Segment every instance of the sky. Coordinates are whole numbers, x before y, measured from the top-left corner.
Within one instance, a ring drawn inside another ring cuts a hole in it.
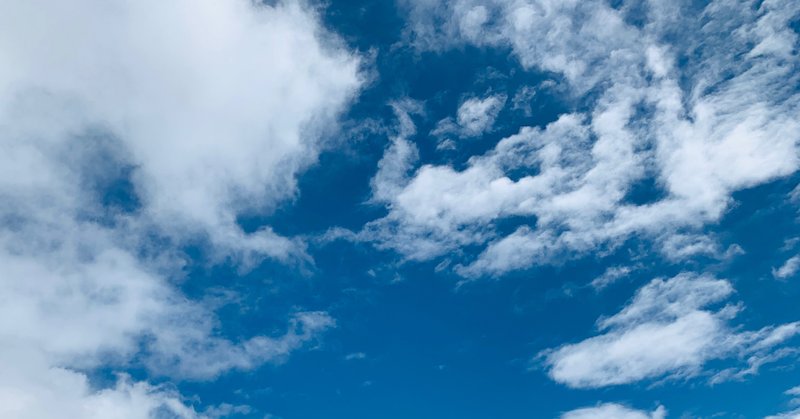
[[[609,419],[800,418],[800,61],[800,3],[790,0],[451,0],[29,0],[0,2],[0,417],[113,419],[512,418]]]

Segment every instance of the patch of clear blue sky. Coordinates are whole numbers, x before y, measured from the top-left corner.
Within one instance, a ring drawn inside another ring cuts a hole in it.
[[[592,336],[596,318],[616,312],[638,287],[655,277],[673,275],[688,267],[673,265],[640,249],[648,245],[633,238],[607,258],[592,255],[508,275],[499,280],[483,280],[455,289],[458,278],[448,272],[435,273],[434,262],[398,264],[398,256],[365,245],[341,242],[309,248],[316,265],[307,272],[269,261],[243,276],[226,264],[210,267],[203,262],[203,249],[186,249],[193,258],[181,287],[193,298],[212,298],[221,286],[238,292],[239,301],[219,308],[223,334],[236,339],[283,329],[287,313],[296,309],[329,311],[338,321],[338,327],[326,334],[318,349],[295,352],[285,365],[263,367],[251,372],[230,372],[211,382],[179,384],[183,394],[198,396],[205,405],[225,402],[255,407],[252,418],[268,413],[286,419],[327,418],[357,419],[364,418],[543,418],[600,401],[627,403],[638,408],[651,408],[662,402],[675,418],[684,413],[701,416],[729,412],[729,417],[756,417],[780,410],[784,390],[797,384],[795,374],[766,368],[757,376],[712,387],[700,382],[641,383],[598,390],[572,390],[550,380],[530,359],[541,350]],[[325,24],[361,53],[375,50],[376,81],[365,88],[345,117],[344,137],[362,122],[372,120],[389,127],[395,123],[388,102],[407,97],[425,102],[427,115],[414,117],[419,134],[412,138],[420,150],[421,162],[463,165],[469,156],[482,153],[523,125],[544,125],[565,111],[580,110],[580,103],[570,103],[555,93],[537,94],[529,115],[506,108],[499,116],[496,130],[446,156],[435,150],[436,140],[427,134],[441,118],[452,116],[463,98],[499,92],[512,96],[522,86],[537,84],[554,76],[523,70],[508,50],[465,47],[438,53],[419,53],[401,44],[404,19],[391,1],[334,0],[323,9]],[[773,281],[769,271],[792,253],[782,249],[785,239],[798,234],[796,209],[785,198],[798,179],[781,180],[735,194],[736,204],[720,223],[708,227],[725,247],[736,242],[747,252],[730,263],[699,261],[693,269],[731,279],[747,309],[739,319],[748,328],[793,321],[800,290],[790,282]],[[239,222],[250,231],[267,224],[285,236],[320,234],[334,225],[354,229],[385,214],[385,209],[365,204],[370,194],[369,183],[388,140],[383,133],[367,134],[355,141],[345,138],[320,156],[319,163],[301,175],[297,200],[284,204],[272,215],[243,217]],[[635,262],[643,267],[599,294],[586,285],[610,266],[628,265],[633,251],[643,255]],[[136,211],[136,200],[123,174],[108,187],[108,201],[126,210]],[[657,183],[644,181],[629,198],[644,203],[659,194]],[[512,229],[531,220],[519,219],[502,228]],[[365,353],[365,359],[346,360],[349,353]]]

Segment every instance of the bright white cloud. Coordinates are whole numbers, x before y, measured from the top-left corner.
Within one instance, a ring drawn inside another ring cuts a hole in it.
[[[633,300],[618,313],[598,321],[598,327],[604,333],[575,344],[568,344],[543,354],[551,378],[570,387],[591,388],[630,383],[652,378],[696,375],[709,360],[737,357],[749,359],[747,368],[727,370],[714,377],[713,382],[755,373],[763,360],[775,354],[787,356],[780,346],[800,332],[800,322],[766,327],[756,331],[739,331],[727,325],[741,307],[730,305],[715,309],[708,307],[726,300],[734,291],[729,281],[690,274],[682,274],[670,279],[656,279],[638,290]]]
[[[232,341],[219,337],[219,321],[210,309],[181,295],[174,283],[184,262],[178,248],[186,243],[207,243],[212,256],[228,257],[244,266],[267,256],[285,260],[303,257],[303,244],[265,229],[248,235],[237,226],[235,217],[250,212],[267,212],[295,193],[295,175],[314,162],[330,126],[360,85],[359,62],[321,28],[314,13],[293,0],[270,6],[244,0],[112,1],[81,0],[68,3],[37,1],[0,3],[0,149],[0,341],[4,342],[0,357],[0,416],[33,417],[145,418],[165,409],[182,418],[198,415],[171,391],[122,378],[115,388],[94,388],[82,372],[99,366],[118,367],[140,361],[156,375],[208,379],[232,369],[251,369],[268,362],[279,362],[335,324],[324,312],[297,312],[289,318],[285,333]],[[104,204],[109,184],[129,180],[141,207],[131,211]]]
[[[620,404],[612,403],[606,403],[597,406],[578,409],[561,414],[561,419],[664,419],[666,416],[666,410],[662,405],[652,412],[648,412],[629,408]]]
[[[155,224],[161,233],[178,238],[209,239],[218,251],[245,258],[264,254],[284,260],[302,252],[302,247],[267,230],[245,235],[236,225],[236,216],[247,212],[269,212],[279,202],[294,195],[296,173],[314,162],[322,145],[319,140],[359,87],[358,59],[336,46],[336,38],[323,35],[314,15],[295,1],[279,2],[273,7],[242,0],[212,1],[111,1],[82,0],[68,5],[42,1],[0,4],[0,46],[4,68],[0,74],[0,107],[5,140],[13,145],[12,153],[32,159],[39,155],[59,153],[41,148],[71,149],[85,140],[76,137],[102,135],[115,139],[125,162],[135,168],[132,179],[149,221]]]
[[[657,240],[666,256],[675,260],[699,256],[725,257],[715,242],[702,235],[702,226],[720,219],[731,204],[733,192],[795,173],[800,162],[796,148],[799,130],[800,96],[793,87],[799,76],[792,69],[799,63],[796,35],[788,23],[800,13],[796,1],[764,1],[758,10],[719,0],[696,12],[654,2],[645,5],[645,26],[627,24],[626,8],[616,9],[601,1],[521,1],[463,0],[446,3],[411,0],[403,2],[410,16],[409,39],[420,49],[439,49],[467,43],[490,47],[511,47],[524,68],[559,73],[572,95],[589,101],[590,111],[563,115],[545,128],[523,127],[484,155],[472,157],[464,168],[424,165],[389,204],[390,215],[367,225],[361,237],[397,251],[409,259],[430,259],[468,245],[485,247],[479,258],[454,267],[464,277],[494,276],[564,257],[611,250],[635,234]],[[657,190],[651,202],[635,203],[627,198],[632,189],[649,179]],[[524,225],[510,234],[501,235],[493,228],[497,222],[514,217]],[[690,57],[677,67],[677,57]]]

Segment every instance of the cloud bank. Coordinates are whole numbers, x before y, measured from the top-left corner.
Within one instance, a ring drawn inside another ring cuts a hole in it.
[[[335,324],[325,312],[292,313],[285,331],[232,342],[218,335],[219,321],[208,307],[183,295],[176,286],[184,263],[182,245],[203,245],[213,257],[247,267],[268,256],[285,262],[306,258],[302,243],[265,229],[246,234],[235,221],[240,214],[267,213],[295,194],[297,174],[313,163],[337,117],[360,87],[359,58],[347,51],[321,27],[314,12],[295,0],[266,5],[244,0],[216,1],[107,1],[81,0],[68,3],[40,1],[0,3],[0,160],[0,338],[4,343],[0,356],[0,411],[4,417],[49,417],[149,417],[164,409],[182,418],[198,415],[173,391],[123,377],[113,388],[95,388],[86,373],[100,366],[117,367],[140,361],[154,374],[197,379],[212,378],[231,369],[252,369],[266,362],[278,362]]]

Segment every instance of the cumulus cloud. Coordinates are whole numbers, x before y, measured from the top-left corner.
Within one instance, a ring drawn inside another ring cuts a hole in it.
[[[662,405],[652,412],[648,412],[629,408],[620,404],[612,403],[605,403],[597,406],[578,409],[567,412],[561,415],[561,419],[664,419],[666,416],[666,410]]]
[[[557,73],[575,103],[587,103],[588,110],[564,114],[545,127],[524,127],[483,155],[473,156],[464,167],[424,164],[388,204],[390,214],[365,226],[364,239],[395,250],[408,259],[431,259],[467,246],[483,247],[483,254],[453,267],[466,277],[495,276],[565,257],[611,251],[634,235],[663,242],[661,252],[671,259],[722,255],[714,240],[703,236],[702,227],[720,219],[731,205],[733,192],[789,175],[797,171],[800,96],[793,87],[799,76],[793,69],[798,63],[797,36],[789,24],[800,12],[797,2],[770,0],[752,8],[727,0],[717,0],[698,10],[647,2],[642,26],[630,23],[624,7],[616,9],[601,1],[522,1],[463,0],[446,3],[412,0],[402,2],[410,17],[409,38],[419,49],[439,49],[468,44],[511,49],[525,69]],[[630,192],[642,184],[652,184],[652,198],[641,203],[631,199]],[[510,218],[522,224],[512,233],[502,233],[494,226]]]
[[[210,240],[218,251],[240,257],[263,255],[286,259],[303,251],[291,240],[280,237],[267,228],[247,235],[236,224],[236,216],[250,212],[267,212],[295,193],[295,175],[314,161],[322,145],[318,135],[327,129],[360,86],[357,58],[336,46],[335,36],[321,41],[321,30],[314,15],[294,0],[268,6],[244,0],[217,1],[137,2],[118,0],[103,5],[93,0],[84,0],[66,6],[44,1],[20,3],[4,2],[0,10],[2,58],[7,64],[0,75],[0,106],[5,140],[13,145],[11,152],[20,160],[14,167],[38,162],[30,160],[59,152],[41,149],[71,149],[86,141],[80,137],[101,135],[113,138],[132,170],[131,175],[143,211],[160,232],[177,238]]]
[[[734,305],[712,308],[730,297],[735,291],[728,281],[704,275],[682,274],[669,279],[655,279],[637,291],[633,299],[618,313],[598,320],[598,327],[602,334],[574,344],[568,344],[542,354],[550,376],[555,381],[577,388],[593,388],[630,383],[653,378],[697,375],[710,360],[732,358],[747,359],[747,366],[722,371],[711,379],[716,382],[756,373],[763,361],[776,354],[784,357],[789,354],[782,345],[800,333],[800,322],[765,327],[754,331],[740,331],[728,324],[742,307]]]
[[[0,98],[0,334],[4,347],[0,354],[0,411],[14,417],[147,417],[165,409],[182,418],[196,415],[173,391],[124,378],[113,388],[95,388],[84,373],[101,366],[113,369],[141,361],[153,374],[206,380],[232,369],[252,369],[266,362],[279,362],[335,324],[325,312],[299,312],[290,316],[285,332],[232,341],[219,336],[220,323],[209,307],[185,297],[176,286],[184,260],[179,248],[187,244],[206,244],[212,256],[229,258],[243,266],[269,256],[284,261],[304,257],[302,242],[275,234],[268,228],[247,234],[238,227],[236,217],[251,212],[266,213],[295,193],[295,175],[315,161],[329,127],[360,85],[359,61],[321,28],[314,13],[293,0],[269,6],[248,1],[109,1],[81,0],[68,4],[45,1],[0,3]]]

